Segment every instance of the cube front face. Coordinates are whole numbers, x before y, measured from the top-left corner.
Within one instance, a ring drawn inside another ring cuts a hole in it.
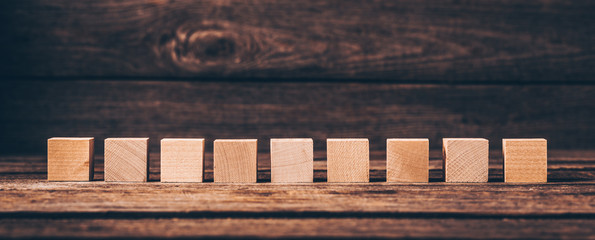
[[[48,181],[89,181],[93,180],[94,162],[94,138],[52,138],[48,139]]]
[[[105,164],[104,168],[105,174],[105,181],[139,182],[143,182],[147,181],[148,177],[149,162],[148,161],[148,138],[109,138],[105,140]]]
[[[368,139],[327,139],[327,182],[369,182],[369,144]]]
[[[271,139],[271,182],[284,182],[288,183],[295,182],[313,182],[313,139]]]
[[[547,182],[547,139],[503,139],[504,169],[504,174],[505,182]]]
[[[203,182],[204,150],[205,139],[179,139],[167,138],[161,140],[161,182]]]
[[[489,157],[489,143],[487,139],[473,138],[445,138],[443,141],[443,161],[446,182],[488,182]]]
[[[214,182],[227,182],[231,183],[235,182],[239,183],[244,182],[249,183],[253,183],[257,182],[257,139],[222,139],[214,141]]]
[[[387,139],[387,182],[428,182],[429,178],[429,139]]]

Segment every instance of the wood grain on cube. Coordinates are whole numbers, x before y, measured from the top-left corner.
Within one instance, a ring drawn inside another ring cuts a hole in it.
[[[48,181],[88,181],[93,180],[94,166],[94,137],[87,137],[65,138],[60,137],[58,138],[52,138],[48,139],[47,169],[48,173],[47,177]]]
[[[387,182],[429,182],[429,139],[387,139]]]
[[[369,143],[368,139],[327,139],[327,182],[369,182]]]
[[[271,139],[271,182],[313,182],[313,139],[287,139]]]
[[[504,178],[505,182],[547,182],[547,139],[503,139],[504,171]]]
[[[488,182],[489,144],[488,139],[477,138],[445,138],[443,141],[443,162],[446,182]]]
[[[105,181],[143,182],[148,180],[148,175],[149,164],[148,157],[148,138],[109,138],[105,140],[105,152],[104,175]]]
[[[166,138],[161,140],[161,167],[161,182],[203,182],[204,150],[205,139],[180,138]]]
[[[219,139],[214,141],[214,159],[213,166],[214,182],[238,182],[255,183],[257,180],[257,139]]]

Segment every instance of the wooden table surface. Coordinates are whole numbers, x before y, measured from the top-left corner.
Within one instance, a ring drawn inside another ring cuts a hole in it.
[[[371,182],[367,184],[346,184],[326,183],[326,170],[325,152],[315,152],[315,184],[270,184],[270,159],[267,153],[259,153],[259,184],[228,184],[212,183],[212,153],[206,153],[206,183],[159,183],[159,155],[151,154],[151,181],[146,183],[103,183],[103,162],[100,155],[96,157],[95,182],[47,182],[45,156],[0,156],[0,235],[9,238],[113,238],[160,237],[179,238],[203,237],[216,238],[240,237],[261,238],[278,237],[301,238],[395,238],[550,238],[591,239],[595,237],[595,151],[549,150],[548,184],[511,184],[502,182],[502,155],[497,151],[490,151],[490,182],[457,184],[440,182],[442,177],[440,150],[431,150],[430,183],[408,184],[386,183],[385,160],[383,151],[371,151]]]

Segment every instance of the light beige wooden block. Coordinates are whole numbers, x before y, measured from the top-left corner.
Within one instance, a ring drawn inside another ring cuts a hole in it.
[[[147,181],[149,169],[148,150],[148,138],[107,138],[105,141],[105,162],[104,171],[105,181],[143,182]]]
[[[368,139],[327,139],[327,182],[369,182],[369,144]]]
[[[204,151],[205,139],[179,138],[165,138],[161,140],[161,182],[203,182]]]
[[[504,173],[505,182],[547,182],[547,139],[503,139]]]
[[[487,139],[477,138],[445,138],[443,141],[443,167],[445,174],[445,182],[488,182],[489,156],[489,143]]]
[[[429,139],[387,139],[387,182],[429,182]]]
[[[93,180],[94,166],[94,137],[76,137],[70,138],[58,137],[48,139],[48,166],[48,181],[88,181]]]
[[[271,182],[313,182],[313,139],[295,139],[271,139],[270,145],[271,153]]]
[[[255,183],[257,180],[257,139],[219,139],[214,141],[214,182],[238,182]]]

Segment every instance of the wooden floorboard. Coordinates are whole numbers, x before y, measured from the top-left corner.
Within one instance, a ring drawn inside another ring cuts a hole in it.
[[[193,217],[226,216],[232,217],[239,216],[300,216],[299,213],[332,217],[365,216],[401,216],[482,217],[544,217],[554,218],[575,217],[580,218],[595,217],[595,183],[508,184],[504,183],[461,184],[443,183],[408,184],[380,183],[350,184],[324,183],[302,184],[278,184],[266,183],[244,184],[196,183],[122,183],[88,182],[73,183],[47,182],[43,180],[16,179],[0,181],[1,196],[0,201],[0,213],[3,218],[39,216],[51,216],[63,214],[82,217],[88,213],[137,214],[150,217],[189,215]]]
[[[390,238],[427,239],[461,238],[468,239],[592,239],[595,235],[595,197],[594,152],[590,150],[550,150],[548,164],[549,182],[544,184],[514,184],[501,182],[502,160],[501,151],[490,151],[490,183],[439,183],[442,174],[439,150],[431,150],[430,175],[434,181],[429,183],[405,184],[378,182],[355,184],[318,182],[307,184],[274,184],[266,181],[270,178],[270,156],[266,153],[259,153],[259,183],[249,184],[193,183],[162,183],[155,181],[159,179],[159,154],[152,153],[151,183],[109,183],[101,181],[103,167],[100,155],[96,165],[96,182],[46,182],[45,156],[36,155],[0,156],[0,237],[7,239],[100,239],[171,238],[175,239],[206,238],[337,238],[344,239],[361,238],[384,239]],[[371,151],[371,177],[378,181],[385,180],[384,151]],[[325,153],[318,150],[315,154],[315,176],[322,182],[326,176]],[[212,154],[207,152],[206,167],[212,169]],[[207,177],[212,177],[212,172],[207,170]]]
[[[595,234],[595,220],[591,219],[458,219],[410,219],[376,218],[314,219],[309,218],[299,219],[279,219],[275,218],[253,219],[199,219],[159,218],[157,219],[0,219],[0,235],[9,238],[74,238],[190,238],[194,237],[221,238],[239,237],[244,238],[332,238],[348,239],[353,238],[380,238],[435,239],[441,238],[476,239],[482,238],[497,239],[586,239]]]
[[[8,0],[0,2],[0,54],[6,56],[0,63],[0,76],[39,77],[58,80],[62,77],[172,77],[199,80],[203,77],[277,80],[282,79],[320,79],[424,82],[593,82],[595,56],[592,44],[595,31],[591,23],[595,22],[592,1],[570,0],[532,0],[519,2],[505,0],[471,1],[440,0],[364,1],[323,0],[287,1],[254,0],[248,1],[195,1],[189,0],[167,1],[150,1],[36,0],[30,1]]]

